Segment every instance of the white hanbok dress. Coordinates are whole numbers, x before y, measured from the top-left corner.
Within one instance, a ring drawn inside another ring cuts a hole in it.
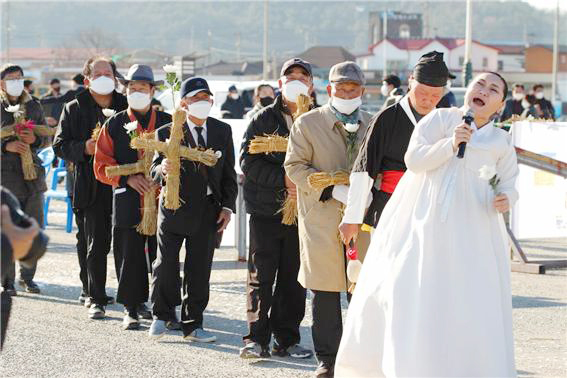
[[[420,121],[412,136],[405,158],[408,169],[383,212],[372,239],[349,309],[335,367],[335,377],[507,377],[516,376],[512,327],[512,310],[510,280],[509,248],[502,216],[496,212],[492,204],[494,193],[488,182],[478,176],[482,166],[494,166],[500,179],[498,191],[507,195],[512,205],[518,198],[514,183],[518,173],[516,154],[509,134],[490,123],[474,132],[463,159],[456,159],[452,146],[453,129],[462,122],[463,109],[436,109]],[[361,195],[369,188],[361,185]]]

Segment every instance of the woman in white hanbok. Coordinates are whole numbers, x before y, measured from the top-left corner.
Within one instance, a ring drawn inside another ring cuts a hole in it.
[[[484,73],[475,78],[467,90],[464,108],[437,109],[421,120],[414,131],[405,158],[408,169],[383,212],[369,248],[348,312],[346,323],[335,366],[335,377],[509,377],[516,376],[512,327],[512,309],[510,283],[509,248],[502,215],[518,199],[515,183],[518,171],[515,151],[509,133],[494,126],[490,120],[503,105],[507,90],[505,80],[495,73]],[[495,193],[487,181],[478,172],[483,168],[494,167],[500,181]],[[464,159],[458,159],[455,155],[460,142],[468,142]],[[470,127],[462,121],[467,109],[474,111],[474,122]],[[349,196],[357,192],[357,188],[351,188]]]

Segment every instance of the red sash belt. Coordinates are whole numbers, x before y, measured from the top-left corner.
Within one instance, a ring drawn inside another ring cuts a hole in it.
[[[391,170],[389,171],[383,171],[382,174],[383,174],[381,184],[380,190],[386,193],[392,194],[405,172],[403,171],[397,171]]]

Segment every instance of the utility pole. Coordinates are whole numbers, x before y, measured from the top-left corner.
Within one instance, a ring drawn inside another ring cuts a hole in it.
[[[10,22],[10,9],[9,11],[10,2],[5,0],[1,2],[3,7],[2,22],[2,26],[4,38],[3,45],[3,52],[4,50],[3,59],[4,63],[10,62],[10,31],[11,27]]]
[[[387,30],[388,16],[388,12],[387,10],[382,12],[383,16],[383,36],[382,40],[383,52],[383,78],[385,78],[386,77],[388,73],[387,68],[387,49],[386,45],[387,41]]]
[[[465,52],[463,70],[462,74],[463,76],[463,82],[465,87],[467,86],[472,78],[472,65],[471,61],[472,45],[472,0],[467,0],[466,5],[466,25],[465,48]]]
[[[552,75],[552,89],[551,98],[552,104],[559,99],[557,92],[557,78],[558,66],[559,50],[558,46],[559,32],[559,0],[556,0],[556,5],[555,20],[554,29],[553,52]]]
[[[239,31],[236,36],[236,52],[237,56],[236,57],[236,61],[239,62],[241,61],[241,34]]]
[[[268,34],[269,12],[269,0],[264,0],[264,19],[263,42],[263,72],[262,76],[263,80],[268,80],[269,69],[268,64],[269,66],[268,51]]]
[[[208,48],[208,53],[207,58],[208,64],[206,65],[211,65],[212,63],[212,44],[211,46],[212,33],[210,29],[209,29],[207,34],[208,36],[207,44]]]

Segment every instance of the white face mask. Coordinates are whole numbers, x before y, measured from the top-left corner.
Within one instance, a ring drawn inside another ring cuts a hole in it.
[[[515,93],[514,91],[513,96],[514,100],[519,101],[520,101],[524,98],[524,94],[522,93]]]
[[[230,97],[234,100],[237,100],[239,98],[239,94],[237,93],[230,93]]]
[[[526,100],[523,100],[522,103],[521,102],[523,108],[526,109],[530,108],[531,104]]]
[[[202,120],[207,118],[209,114],[212,107],[212,104],[208,101],[199,101],[188,105],[187,110],[188,114],[189,114],[197,118]]]
[[[289,101],[295,103],[297,102],[297,98],[302,94],[308,96],[309,87],[305,85],[305,84],[298,80],[293,80],[283,84],[282,88],[282,92],[285,98]],[[286,80],[285,77],[281,79],[283,83]]]
[[[90,85],[89,85],[92,90],[98,94],[103,95],[107,95],[111,93],[115,88],[115,84],[114,80],[113,80],[108,77],[104,76],[101,76],[96,79],[90,82]]]
[[[445,88],[446,87],[448,89],[450,89],[452,85],[452,81],[451,80],[447,80]]]
[[[24,80],[22,79],[19,79],[15,80],[7,80],[5,81],[6,87],[6,91],[10,96],[14,97],[18,97],[21,95],[24,88]]]
[[[144,109],[150,104],[151,100],[150,95],[149,93],[137,92],[132,92],[127,95],[127,100],[130,107],[131,108],[135,110],[140,110]]]
[[[352,114],[353,112],[361,106],[362,102],[361,97],[357,97],[352,99],[348,99],[348,100],[332,96],[331,101],[333,107],[338,111],[343,114],[348,115]]]
[[[542,92],[536,92],[535,95],[536,98],[539,99],[543,99],[544,97],[544,93]]]
[[[387,97],[389,94],[389,88],[387,84],[382,84],[381,88],[380,88],[382,96]]]

